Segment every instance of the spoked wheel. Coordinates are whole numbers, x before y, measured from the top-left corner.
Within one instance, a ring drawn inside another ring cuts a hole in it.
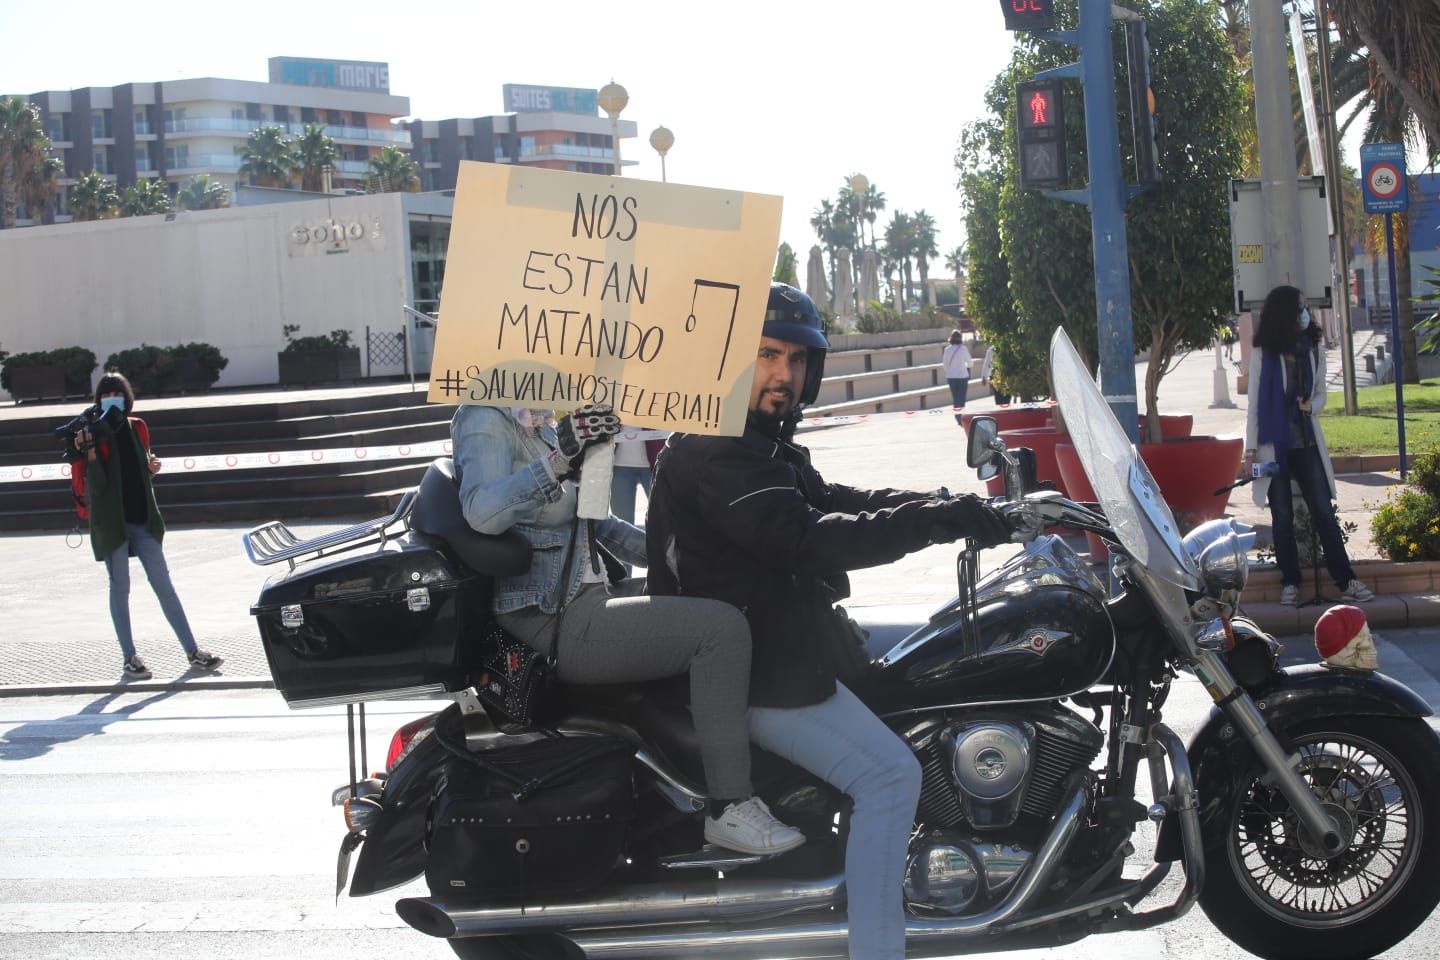
[[[1348,960],[1373,956],[1405,938],[1428,916],[1440,898],[1440,874],[1432,868],[1440,851],[1440,743],[1424,721],[1366,717],[1350,717],[1314,722],[1287,731],[1300,756],[1299,769],[1347,842],[1340,853],[1327,857],[1304,829],[1282,793],[1266,783],[1263,769],[1255,768],[1234,798],[1225,836],[1206,837],[1206,884],[1200,902],[1208,917],[1222,932],[1247,950],[1274,960]]]
[[[574,943],[565,938],[551,934],[521,936],[475,937],[452,938],[446,941],[460,960],[584,960],[584,954]]]

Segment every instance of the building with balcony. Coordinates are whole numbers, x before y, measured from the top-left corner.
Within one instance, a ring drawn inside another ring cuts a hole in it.
[[[452,190],[456,185],[461,160],[522,164],[550,169],[610,174],[615,168],[614,128],[610,119],[600,114],[596,89],[504,84],[502,91],[507,114],[435,121],[418,119],[407,122],[413,158],[421,165],[422,190]],[[618,124],[619,140],[636,137],[636,123],[621,119]],[[625,160],[622,143],[621,167],[636,163]]]
[[[409,113],[409,98],[389,94],[387,64],[275,57],[269,61],[270,82],[204,78],[37,92],[25,98],[39,105],[45,130],[63,163],[58,210],[64,220],[68,192],[78,176],[93,170],[114,181],[120,191],[140,179],[159,178],[178,184],[199,173],[233,187],[239,178],[240,155],[250,134],[263,126],[279,126],[287,137],[298,136],[307,124],[320,123],[341,151],[332,179],[335,189],[364,186],[369,159],[386,146],[410,149],[412,134],[390,122]]]

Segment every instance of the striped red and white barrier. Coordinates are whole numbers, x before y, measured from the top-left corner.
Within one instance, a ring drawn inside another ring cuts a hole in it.
[[[164,471],[168,473],[195,473],[234,470],[245,470],[376,461],[430,459],[452,455],[451,441],[447,439],[409,444],[363,447],[350,447],[162,458]],[[941,407],[926,410],[807,418],[800,424],[800,429],[856,424],[885,419],[914,419],[937,415],[953,416],[953,408]],[[63,462],[6,467],[0,466],[0,483],[69,480],[71,464]],[[623,431],[617,438],[627,440],[665,439],[670,433],[656,430]]]

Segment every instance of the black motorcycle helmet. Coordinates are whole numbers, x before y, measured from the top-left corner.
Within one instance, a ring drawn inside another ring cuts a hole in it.
[[[803,407],[816,401],[823,376],[825,357],[830,345],[823,331],[823,321],[817,308],[809,296],[794,286],[774,281],[771,286],[761,336],[807,347],[807,372],[799,403]]]

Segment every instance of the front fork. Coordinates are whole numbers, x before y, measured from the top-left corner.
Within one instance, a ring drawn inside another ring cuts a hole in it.
[[[1305,780],[1298,772],[1293,758],[1284,751],[1248,692],[1237,684],[1216,652],[1201,649],[1192,665],[1195,673],[1213,700],[1232,721],[1274,779],[1275,785],[1289,802],[1300,823],[1328,854],[1338,854],[1345,845],[1345,840]]]

